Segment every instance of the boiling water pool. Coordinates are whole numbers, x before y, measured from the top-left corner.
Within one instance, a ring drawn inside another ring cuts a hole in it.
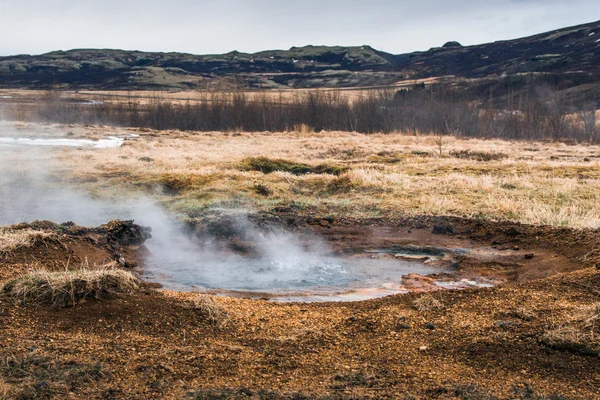
[[[236,293],[254,297],[265,295],[279,301],[312,301],[357,300],[407,292],[401,285],[403,276],[412,273],[425,275],[449,271],[418,262],[395,259],[386,259],[373,256],[368,257],[358,256],[343,258],[327,256],[272,258],[268,257],[250,258],[239,256],[224,255],[205,259],[189,260],[167,260],[154,256],[150,256],[144,266],[143,278],[148,281],[161,283],[166,289],[189,291],[206,291],[231,295]]]

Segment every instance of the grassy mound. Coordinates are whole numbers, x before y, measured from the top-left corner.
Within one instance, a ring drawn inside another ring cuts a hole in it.
[[[115,269],[100,269],[94,270],[82,269],[68,271],[52,272],[41,270],[34,271],[23,275],[9,281],[0,288],[0,292],[8,298],[25,303],[39,304],[57,308],[71,307],[82,299],[91,298],[99,299],[118,294],[129,294],[139,290],[139,281],[131,272]]]
[[[216,325],[222,326],[227,324],[229,320],[229,315],[227,311],[223,306],[216,302],[212,296],[208,295],[201,295],[192,299],[185,303],[184,307],[190,309],[196,310],[204,319]]]
[[[50,238],[54,234],[46,232],[38,231],[30,229],[25,229],[21,230],[15,229],[0,228],[0,253],[7,253],[20,248],[33,246],[38,241]]]
[[[250,157],[243,160],[240,165],[242,170],[251,171],[259,171],[266,174],[278,171],[287,172],[295,175],[316,174],[324,174],[339,175],[346,171],[350,168],[341,166],[328,164],[321,164],[314,166],[307,164],[281,159],[272,159],[265,157]]]

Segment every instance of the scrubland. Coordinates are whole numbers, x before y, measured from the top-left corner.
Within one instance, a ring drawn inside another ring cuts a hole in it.
[[[0,399],[70,398],[311,399],[586,399],[600,396],[598,286],[598,228],[600,224],[600,147],[587,144],[467,139],[444,135],[315,132],[299,127],[288,132],[189,132],[96,126],[17,123],[9,126],[15,135],[77,138],[126,137],[123,147],[107,149],[52,149],[35,160],[43,165],[45,181],[85,190],[95,196],[125,202],[135,195],[151,196],[179,219],[193,226],[208,217],[242,209],[251,214],[284,215],[298,222],[327,219],[328,223],[311,229],[347,240],[383,236],[386,228],[400,236],[410,234],[441,241],[462,240],[493,247],[498,252],[516,252],[514,265],[490,262],[475,266],[466,263],[459,268],[484,268],[497,274],[526,273],[497,287],[391,296],[362,302],[313,304],[290,304],[153,289],[113,263],[110,269],[81,269],[83,255],[92,254],[98,239],[88,240],[79,233],[33,226],[0,229],[0,263],[3,291],[0,300]],[[434,236],[430,222],[447,219],[456,232]],[[38,269],[51,259],[59,264],[51,272]],[[519,251],[535,255],[528,265]],[[538,271],[533,280],[527,270]],[[18,161],[8,167],[20,169]]]
[[[121,187],[125,190],[148,190],[162,197],[169,207],[185,218],[193,218],[213,209],[243,206],[257,211],[288,207],[298,212],[351,216],[356,218],[387,217],[409,214],[446,215],[578,228],[597,228],[600,224],[600,146],[536,142],[466,139],[447,136],[383,134],[365,135],[341,132],[301,133],[296,132],[276,133],[215,132],[197,133],[169,131],[125,130],[141,135],[118,150],[81,150],[75,153],[58,154],[55,159],[73,178],[92,187],[96,185]],[[330,170],[295,174],[277,166],[267,173],[251,170],[247,164],[253,157],[319,166],[329,166]],[[83,135],[98,136],[98,130],[90,132],[78,127]],[[121,132],[107,127],[106,134]]]

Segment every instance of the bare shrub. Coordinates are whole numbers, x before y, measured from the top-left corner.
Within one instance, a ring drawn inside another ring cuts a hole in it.
[[[420,296],[413,302],[413,306],[419,311],[423,312],[424,311],[429,311],[443,309],[444,307],[443,302],[437,299],[431,294],[427,293]]]
[[[132,273],[123,270],[103,268],[99,269],[83,269],[54,272],[43,270],[36,270],[20,276],[9,281],[0,288],[0,293],[10,299],[24,303],[38,304],[55,308],[62,308],[72,306],[87,298],[102,299],[113,295],[130,294],[139,289],[139,281]]]
[[[225,308],[216,302],[212,296],[208,295],[200,295],[186,302],[185,307],[190,309],[197,310],[203,318],[214,324],[221,326],[225,325],[229,320],[229,315]]]
[[[298,133],[304,135],[309,134],[314,132],[314,129],[311,129],[311,127],[304,123],[300,123],[302,124],[295,124],[293,128],[293,132]]]
[[[591,98],[586,105],[575,106],[568,102],[563,91],[547,83],[527,82],[526,89],[515,94],[511,91],[500,99],[483,100],[481,91],[476,86],[469,88],[452,87],[441,84],[424,87],[419,86],[409,90],[371,90],[351,100],[340,91],[324,92],[319,90],[298,93],[285,99],[262,96],[253,96],[240,92],[211,92],[202,95],[193,102],[182,103],[157,97],[144,102],[131,98],[126,101],[105,101],[92,105],[73,102],[58,92],[51,92],[39,102],[24,109],[15,109],[6,117],[21,120],[66,123],[114,125],[164,130],[241,132],[294,132],[300,135],[310,135],[323,130],[368,133],[428,133],[436,136],[436,153],[443,154],[448,136],[538,140],[599,141],[596,114],[597,100]]]

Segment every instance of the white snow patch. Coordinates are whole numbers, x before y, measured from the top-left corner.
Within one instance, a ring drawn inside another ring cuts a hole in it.
[[[63,139],[59,138],[45,139],[15,138],[5,137],[0,137],[0,146],[6,147],[11,146],[48,146],[71,147],[79,147],[103,149],[104,148],[113,148],[122,146],[124,142],[124,138],[113,137],[109,137],[106,139],[101,139],[96,141],[84,139]]]

